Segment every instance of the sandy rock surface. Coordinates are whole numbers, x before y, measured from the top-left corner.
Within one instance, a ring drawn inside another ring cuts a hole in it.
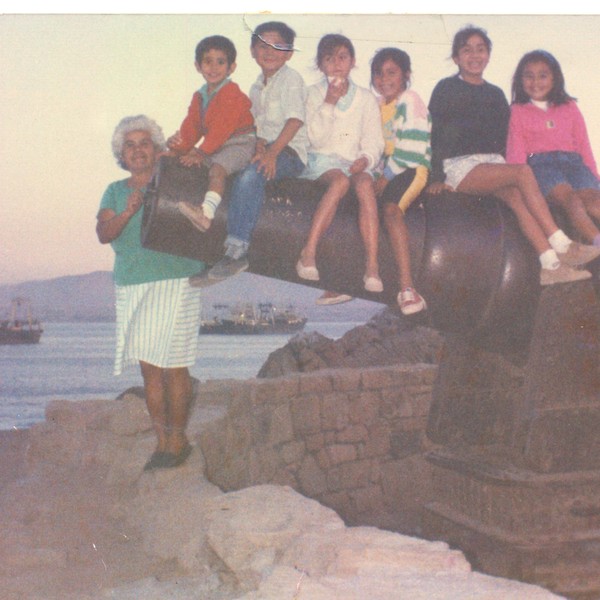
[[[93,600],[98,599],[191,600],[342,600],[441,599],[531,600],[557,598],[546,589],[475,573],[463,555],[441,542],[430,542],[369,527],[346,527],[335,512],[285,486],[261,485],[225,494],[205,479],[203,458],[197,446],[186,464],[176,469],[142,474],[142,467],[154,445],[142,399],[128,394],[120,401],[55,402],[48,408],[47,421],[24,433],[5,432],[0,437],[0,597],[4,600]],[[206,424],[223,413],[224,407],[196,405],[189,428],[192,443]]]

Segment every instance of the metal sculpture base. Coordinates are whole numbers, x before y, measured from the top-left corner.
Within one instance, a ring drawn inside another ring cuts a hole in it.
[[[427,456],[433,467],[436,501],[424,507],[424,529],[428,538],[443,539],[465,551],[475,568],[488,573],[536,583],[572,598],[599,598],[600,590],[600,308],[591,282],[546,287],[539,300],[529,351],[519,357],[488,353],[458,336],[450,336],[439,373],[427,433],[440,447]]]

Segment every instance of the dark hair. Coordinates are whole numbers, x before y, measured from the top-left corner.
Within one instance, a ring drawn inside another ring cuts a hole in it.
[[[460,50],[466,45],[468,41],[473,35],[477,35],[481,37],[489,52],[491,53],[492,47],[492,42],[484,29],[471,25],[470,24],[456,33],[453,40],[452,49],[452,58],[456,58],[458,55]]]
[[[202,61],[204,54],[212,50],[219,50],[224,52],[227,58],[228,65],[231,65],[235,62],[237,54],[234,44],[226,37],[219,35],[214,35],[202,39],[197,45],[195,51],[195,59],[199,65]]]
[[[393,62],[402,70],[405,75],[411,72],[411,61],[409,55],[401,49],[390,47],[378,49],[371,62],[371,85],[373,85],[374,77],[380,73],[384,63],[389,60]],[[409,77],[405,80],[409,83]]]
[[[252,33],[251,42],[251,47],[254,47],[258,42],[261,36],[269,32],[274,32],[279,34],[283,41],[293,47],[296,35],[295,31],[286,24],[282,22],[274,21],[263,23],[256,27]]]
[[[319,42],[317,50],[316,63],[317,67],[320,68],[323,60],[327,57],[332,55],[337,47],[345,47],[349,52],[353,60],[355,57],[355,49],[350,39],[343,35],[339,34],[325,34]]]
[[[525,92],[523,84],[523,76],[526,66],[531,63],[538,62],[542,62],[547,65],[552,73],[553,79],[553,85],[548,95],[547,101],[555,105],[564,104],[574,99],[565,91],[565,80],[559,63],[555,57],[547,51],[541,50],[535,50],[525,54],[519,62],[512,80],[512,102],[519,104],[524,104],[530,101],[529,95]]]

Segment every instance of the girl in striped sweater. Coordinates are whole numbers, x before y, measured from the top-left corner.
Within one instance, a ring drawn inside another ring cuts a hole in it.
[[[411,70],[410,56],[398,48],[384,48],[377,52],[371,61],[371,83],[380,97],[380,105],[385,144],[384,155],[378,170],[380,175],[375,184],[375,189],[397,265],[399,280],[399,291],[397,299],[402,313],[406,315],[417,313],[426,308],[426,302],[415,289],[412,278],[409,250],[408,231],[404,219],[406,211],[426,186],[431,162],[430,132],[431,128],[430,117],[426,106],[417,93],[409,89]]]

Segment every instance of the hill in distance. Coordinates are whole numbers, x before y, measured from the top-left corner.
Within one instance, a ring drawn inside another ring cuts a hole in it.
[[[21,296],[30,299],[34,316],[43,321],[114,321],[114,289],[111,271],[96,271],[85,275],[74,275],[0,286],[0,317],[9,311],[11,298]],[[242,274],[202,290],[203,315],[207,318],[213,316],[213,304],[228,304],[270,302],[279,307],[293,306],[312,321],[332,321],[365,322],[382,309],[384,305],[359,299],[343,304],[323,307],[315,304],[315,300],[322,294],[321,290],[310,287],[247,273]]]

